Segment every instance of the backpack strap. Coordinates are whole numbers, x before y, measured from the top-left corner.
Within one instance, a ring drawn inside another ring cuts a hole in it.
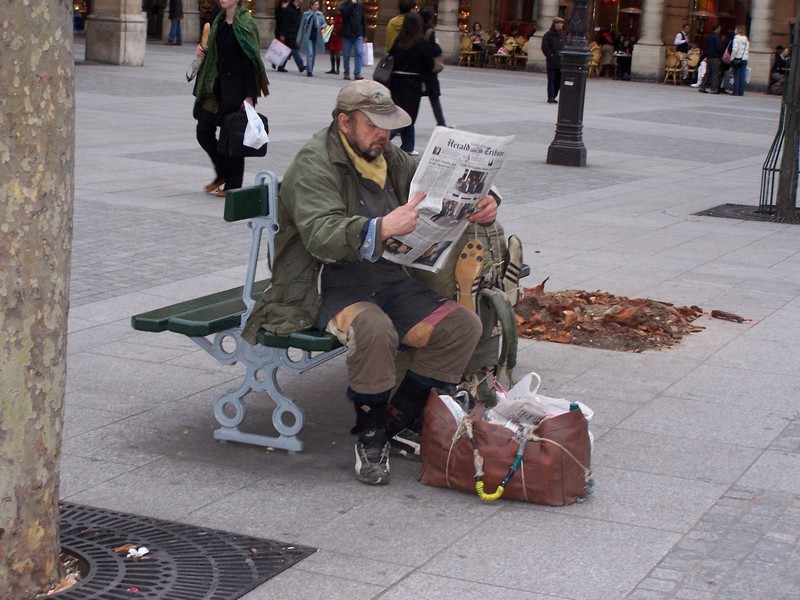
[[[498,359],[496,373],[500,373],[502,367],[510,383],[514,382],[512,373],[517,361],[518,343],[518,337],[515,313],[507,296],[501,291],[495,288],[483,288],[479,293],[491,303],[501,327],[502,335],[502,341]]]

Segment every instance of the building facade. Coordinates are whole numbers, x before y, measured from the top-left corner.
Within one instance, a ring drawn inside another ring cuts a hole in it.
[[[590,38],[607,29],[632,37],[635,41],[632,65],[632,78],[643,80],[659,80],[663,78],[666,53],[684,22],[690,25],[690,40],[701,48],[705,37],[715,23],[720,23],[723,33],[738,25],[745,25],[750,40],[749,63],[751,70],[751,87],[758,89],[767,86],[775,45],[788,46],[791,26],[797,16],[800,0],[590,0],[588,7]],[[458,59],[460,35],[478,21],[488,33],[497,23],[506,34],[515,25],[520,35],[531,36],[527,67],[532,70],[545,70],[544,57],[540,51],[540,39],[556,15],[569,20],[572,10],[572,0],[418,0],[420,6],[430,5],[437,15],[437,34],[447,59],[452,62]],[[143,60],[145,19],[158,11],[164,0],[94,0],[95,13],[87,18],[87,51],[96,56],[114,56],[125,55],[124,44],[135,46],[135,55]],[[368,37],[375,45],[376,54],[383,52],[386,24],[397,12],[397,0],[358,0],[364,2],[368,28]],[[259,24],[263,45],[267,46],[274,36],[274,10],[277,0],[241,0],[251,11]],[[186,41],[199,39],[198,0],[184,0],[183,30]],[[339,0],[322,0],[321,7],[331,22]],[[95,43],[110,43],[116,46],[112,53],[88,48]],[[148,33],[153,38],[155,26],[151,17],[147,24]],[[92,37],[92,26],[105,35]],[[301,0],[301,9],[306,10],[307,0]],[[169,28],[158,27],[163,37]]]

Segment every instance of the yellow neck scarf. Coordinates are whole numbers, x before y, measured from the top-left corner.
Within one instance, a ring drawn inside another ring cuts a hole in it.
[[[368,161],[357,154],[353,149],[341,131],[337,131],[339,136],[347,153],[353,162],[356,169],[364,178],[374,181],[382,190],[385,185],[387,173],[387,164],[384,156],[382,155],[372,161]]]

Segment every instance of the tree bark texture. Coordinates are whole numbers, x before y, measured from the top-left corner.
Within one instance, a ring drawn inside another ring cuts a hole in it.
[[[0,19],[0,224],[0,596],[5,600],[27,600],[59,578],[59,468],[66,367],[66,344],[74,178],[75,117],[72,3],[66,0],[6,0]]]

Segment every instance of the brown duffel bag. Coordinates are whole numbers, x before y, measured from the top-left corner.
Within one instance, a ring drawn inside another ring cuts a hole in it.
[[[553,506],[568,505],[585,498],[591,490],[590,456],[591,452],[587,421],[580,409],[544,419],[528,438],[520,465],[500,494],[506,498]],[[450,488],[469,493],[476,493],[476,469],[474,460],[473,445],[467,432],[469,423],[457,423],[452,413],[434,390],[426,404],[421,441],[421,482],[432,486]],[[483,459],[483,489],[477,492],[483,500],[496,499],[492,495],[508,474],[517,454],[519,444],[512,431],[504,426],[484,421],[484,407],[478,403],[465,420],[470,422],[476,448]]]

